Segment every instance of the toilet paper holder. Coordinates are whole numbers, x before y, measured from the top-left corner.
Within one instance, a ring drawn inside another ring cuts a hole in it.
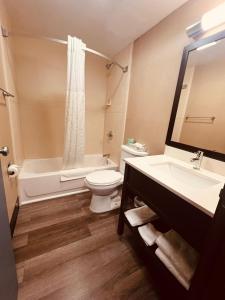
[[[10,176],[14,175],[15,172],[13,171],[9,171],[9,167],[12,165],[11,161],[8,165],[7,170],[7,174]]]
[[[19,167],[19,166],[12,164],[14,163],[9,162],[7,169],[7,173],[9,177],[11,176],[15,176],[13,175],[17,176],[18,175],[17,171],[12,171],[10,170],[10,166],[14,166]]]

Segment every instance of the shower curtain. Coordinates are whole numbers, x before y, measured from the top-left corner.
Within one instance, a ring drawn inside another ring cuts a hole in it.
[[[65,135],[64,148],[63,165],[63,169],[70,169],[78,167],[82,165],[84,155],[85,145],[85,49],[86,45],[79,39],[75,37],[68,36],[67,64],[67,92],[66,97],[65,120]]]

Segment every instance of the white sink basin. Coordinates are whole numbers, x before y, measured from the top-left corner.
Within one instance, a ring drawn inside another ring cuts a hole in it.
[[[211,187],[220,183],[221,182],[213,178],[211,178],[203,174],[199,173],[195,170],[184,167],[172,162],[161,162],[163,163],[150,164],[150,167],[156,172],[164,178],[166,178],[174,180],[178,183],[184,185],[185,187],[197,189],[201,189]]]
[[[195,170],[192,165],[166,155],[158,155],[154,156],[150,156],[131,158],[124,159],[127,163],[148,177],[177,195],[182,199],[188,202],[212,217],[213,217],[219,200],[219,194],[225,183],[225,176],[210,172],[202,168],[199,170]]]

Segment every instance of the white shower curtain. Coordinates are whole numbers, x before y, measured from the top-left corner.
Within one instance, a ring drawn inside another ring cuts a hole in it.
[[[67,93],[66,97],[65,120],[65,137],[64,148],[63,165],[63,169],[70,169],[78,167],[82,165],[84,155],[85,145],[85,49],[86,45],[79,39],[75,37],[68,36],[67,64]]]

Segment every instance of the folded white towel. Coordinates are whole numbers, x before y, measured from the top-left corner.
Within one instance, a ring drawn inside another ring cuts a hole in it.
[[[160,249],[168,258],[174,266],[184,278],[189,281],[192,277],[196,268],[198,261],[198,253],[181,237],[178,233],[173,230],[170,230],[170,231],[164,234],[159,236],[156,240],[156,244],[158,245]]]
[[[190,286],[190,281],[189,281],[184,277],[182,275],[175,267],[168,257],[162,252],[160,248],[157,248],[155,252],[156,255],[167,268],[175,277],[184,287],[188,290]]]
[[[125,212],[125,215],[131,226],[137,226],[142,225],[149,222],[154,218],[156,217],[156,214],[146,205],[138,208],[131,209]]]
[[[145,241],[146,245],[151,246],[155,243],[156,240],[162,233],[156,230],[154,226],[150,223],[147,224],[139,227],[138,226],[138,230],[140,235],[144,241]]]

